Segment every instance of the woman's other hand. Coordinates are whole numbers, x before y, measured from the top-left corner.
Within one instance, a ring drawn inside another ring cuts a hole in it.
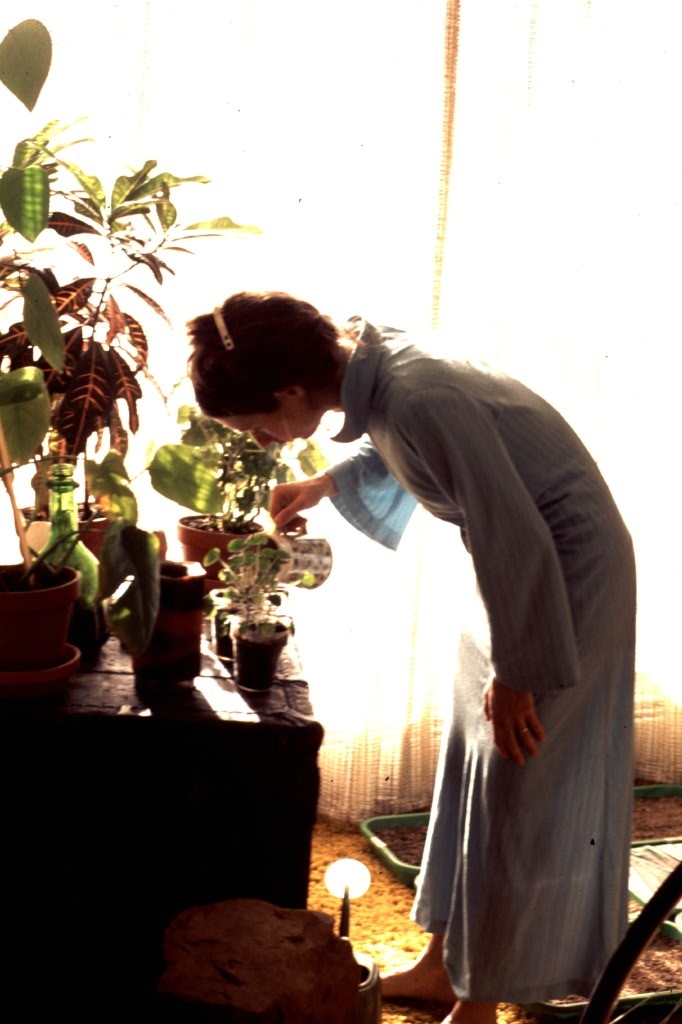
[[[273,490],[270,498],[269,509],[270,515],[275,524],[279,529],[283,529],[287,524],[296,519],[302,510],[313,507],[326,497],[330,497],[338,493],[336,485],[332,477],[325,473],[305,480],[277,485]]]
[[[523,765],[527,756],[536,756],[539,751],[538,744],[546,738],[546,733],[536,713],[534,697],[531,692],[508,687],[494,679],[484,690],[484,712],[487,720],[492,724],[495,745],[502,757],[512,760],[519,765]]]

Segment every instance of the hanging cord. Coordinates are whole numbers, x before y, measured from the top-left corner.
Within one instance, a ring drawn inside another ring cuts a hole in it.
[[[437,220],[432,299],[432,328],[437,328],[439,324],[442,292],[443,269],[449,205],[454,139],[454,124],[456,97],[456,85],[460,20],[460,0],[446,0],[443,61],[443,103],[438,213]]]

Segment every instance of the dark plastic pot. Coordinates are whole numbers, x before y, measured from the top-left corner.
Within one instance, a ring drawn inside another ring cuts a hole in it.
[[[247,690],[262,691],[270,688],[275,678],[281,654],[288,641],[290,634],[290,626],[282,623],[277,623],[273,635],[261,636],[256,627],[241,627],[233,639],[234,648],[236,656],[237,680],[238,686]]]
[[[232,662],[234,658],[234,646],[232,633],[233,619],[233,613],[229,607],[220,607],[215,611],[214,622],[214,645],[217,656],[222,660]]]

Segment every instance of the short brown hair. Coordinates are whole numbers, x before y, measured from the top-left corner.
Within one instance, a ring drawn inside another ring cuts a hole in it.
[[[331,387],[338,373],[338,341],[341,333],[331,320],[309,303],[282,292],[241,292],[229,297],[219,309],[234,344],[228,351],[223,343],[212,313],[203,314],[190,321],[187,326],[192,350],[189,361],[189,372],[199,407],[207,416],[218,417],[275,411],[278,403],[273,394],[297,384],[313,392]]]

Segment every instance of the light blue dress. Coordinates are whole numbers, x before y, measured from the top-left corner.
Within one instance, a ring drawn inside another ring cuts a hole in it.
[[[362,339],[345,372],[341,397],[345,420],[337,441],[367,439],[356,455],[330,470],[340,491],[332,500],[342,515],[362,532],[395,549],[417,502],[436,516],[457,526],[471,555],[489,626],[489,649],[479,646],[477,667],[459,675],[454,688],[452,718],[444,736],[414,917],[426,931],[445,934],[446,966],[457,994],[464,999],[524,1003],[589,993],[626,927],[631,816],[635,618],[635,569],[631,540],[596,463],[564,419],[545,401],[518,382],[466,364],[434,358],[417,349],[403,333],[362,324]],[[538,755],[521,767],[499,756],[482,709],[482,690],[492,676],[509,686],[533,692],[547,736]]]

